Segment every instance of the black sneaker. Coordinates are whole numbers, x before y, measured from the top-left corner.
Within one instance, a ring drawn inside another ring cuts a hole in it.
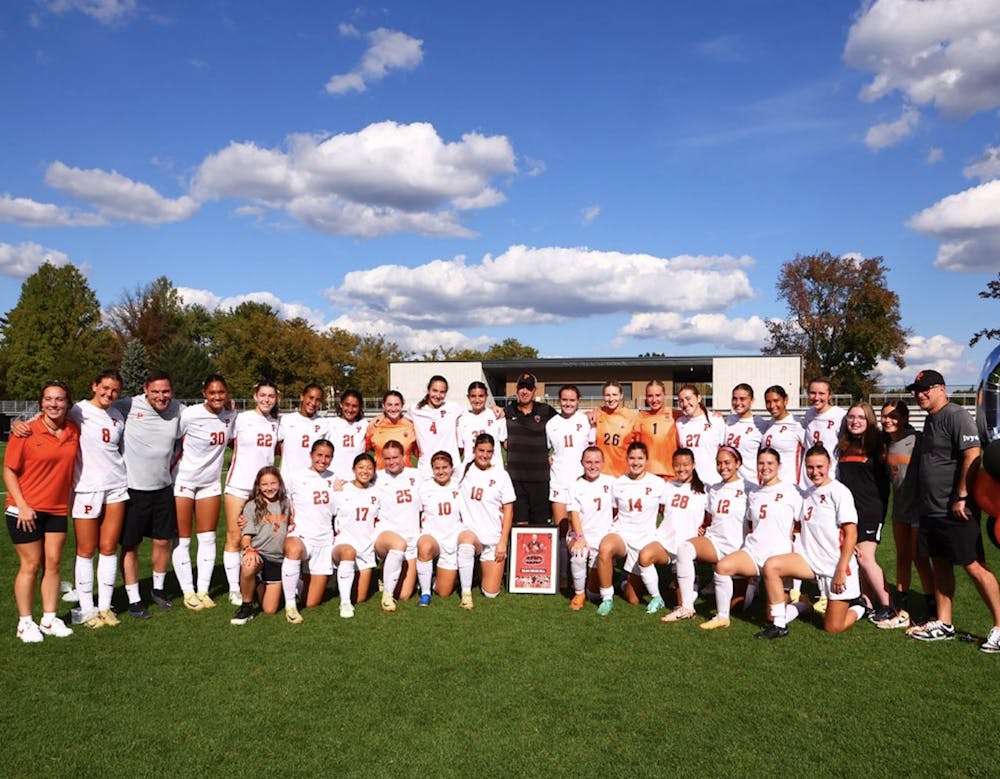
[[[789,632],[787,627],[779,627],[772,623],[770,623],[766,628],[755,635],[756,639],[767,639],[767,640],[787,637]]]
[[[128,613],[132,618],[141,619],[148,619],[152,616],[149,610],[144,605],[142,602],[137,602],[129,605]]]
[[[164,590],[153,589],[151,597],[154,604],[162,610],[168,610],[172,609],[172,602],[167,598]]]
[[[237,610],[234,616],[231,620],[231,624],[236,625],[243,625],[254,618],[254,612],[252,604],[243,602]]]
[[[891,619],[895,616],[895,610],[890,606],[880,606],[873,610],[870,617],[869,616],[870,621],[876,624]]]

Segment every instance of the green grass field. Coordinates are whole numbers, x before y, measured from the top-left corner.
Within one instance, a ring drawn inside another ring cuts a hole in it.
[[[691,622],[666,625],[617,599],[614,613],[597,619],[593,606],[571,613],[563,596],[503,595],[492,603],[478,596],[472,613],[459,609],[457,598],[435,599],[429,609],[402,602],[396,614],[381,614],[377,597],[360,606],[354,620],[340,620],[335,600],[304,613],[304,625],[289,626],[281,616],[259,616],[243,628],[229,625],[233,610],[221,596],[215,610],[193,613],[180,606],[141,622],[122,614],[123,625],[24,646],[15,639],[16,614],[11,589],[17,558],[8,539],[0,553],[0,731],[4,738],[2,776],[266,776],[270,775],[463,776],[865,775],[870,776],[988,776],[1000,773],[996,707],[1000,660],[960,641],[925,644],[865,623],[838,637],[826,636],[812,618],[793,623],[791,637],[774,643],[753,640],[762,618],[761,600],[729,629],[708,633]],[[966,578],[958,579],[956,627],[983,635],[989,626],[989,615]],[[879,552],[886,573],[894,571],[891,540]],[[63,579],[71,579],[72,533],[64,554]],[[220,596],[226,587],[220,565],[213,583]],[[697,605],[702,618],[715,606],[710,600]],[[124,592],[117,591],[114,605],[124,612]],[[987,552],[996,568],[1000,555],[992,546]],[[149,596],[148,560],[142,593]],[[172,575],[167,590],[178,593]]]

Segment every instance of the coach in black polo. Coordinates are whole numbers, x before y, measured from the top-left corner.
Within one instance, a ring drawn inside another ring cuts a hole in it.
[[[547,525],[551,523],[551,509],[549,501],[549,470],[548,447],[545,428],[547,421],[558,413],[550,405],[533,400],[537,381],[531,373],[524,373],[519,377],[516,387],[516,400],[509,401],[504,409],[507,426],[507,470],[512,480],[515,492],[514,524]]]

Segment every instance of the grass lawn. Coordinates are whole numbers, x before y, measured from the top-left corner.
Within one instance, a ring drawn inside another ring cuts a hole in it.
[[[17,558],[8,539],[0,548],[0,731],[4,739],[2,776],[266,776],[270,775],[577,776],[751,775],[988,776],[1000,771],[996,703],[1000,680],[1000,657],[981,654],[975,644],[958,641],[923,644],[863,623],[840,637],[825,636],[812,618],[793,623],[791,637],[774,643],[753,640],[762,618],[761,600],[728,630],[703,632],[692,622],[666,625],[619,600],[609,618],[596,618],[593,606],[572,613],[564,596],[504,595],[491,603],[478,596],[472,613],[459,609],[457,597],[434,600],[428,609],[404,602],[394,614],[381,614],[377,597],[360,606],[354,620],[340,620],[335,600],[304,613],[304,625],[287,625],[282,616],[257,618],[244,627],[231,627],[221,565],[214,581],[220,607],[197,614],[176,606],[140,623],[123,614],[120,628],[80,629],[71,638],[24,646],[15,639],[16,614],[11,591]],[[983,635],[991,620],[963,573],[956,600],[956,627]],[[894,572],[891,539],[879,551],[884,570]],[[63,579],[72,578],[72,534],[64,556]],[[697,605],[702,618],[715,607],[710,599]],[[119,589],[114,605],[124,612],[124,593]],[[988,554],[996,569],[1000,554],[990,546]],[[150,588],[147,558],[142,593]],[[167,590],[178,593],[172,575]]]

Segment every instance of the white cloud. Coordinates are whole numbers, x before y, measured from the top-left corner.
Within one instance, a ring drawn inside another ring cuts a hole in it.
[[[963,173],[966,178],[977,178],[982,182],[1000,178],[1000,147],[987,147],[980,158],[975,162],[963,169]]]
[[[401,32],[384,28],[379,28],[366,35],[369,45],[358,65],[350,72],[332,76],[326,84],[326,92],[340,95],[352,92],[364,92],[369,84],[381,80],[392,70],[411,70],[417,67],[423,59],[422,40],[413,37]],[[356,37],[360,34],[351,24],[340,24],[340,34],[346,37]]]
[[[0,222],[7,222],[30,227],[83,226],[91,226],[104,224],[105,220],[97,214],[80,212],[50,203],[41,203],[27,198],[15,197],[5,194],[0,196]]]
[[[674,312],[636,313],[618,333],[622,337],[663,340],[678,344],[706,343],[725,349],[757,351],[768,342],[769,335],[764,320],[755,315],[747,319],[728,317],[722,314],[697,314],[688,318]]]
[[[137,0],[36,0],[49,12],[59,14],[72,11],[77,11],[91,17],[103,24],[109,25],[123,22],[136,12],[138,5]]]
[[[911,107],[905,107],[899,119],[890,122],[877,124],[871,127],[865,135],[865,144],[874,151],[894,145],[911,135],[919,121],[920,116],[919,111]]]
[[[933,147],[928,150],[925,160],[928,165],[933,165],[942,161],[943,157],[943,149],[937,147]]]
[[[106,219],[149,224],[182,221],[191,217],[199,209],[199,204],[192,198],[186,195],[176,199],[165,198],[149,185],[130,179],[114,171],[74,168],[57,161],[48,166],[45,179],[47,184],[72,196],[96,206],[100,215]]]
[[[729,34],[724,34],[699,43],[695,47],[696,52],[706,59],[720,63],[733,63],[741,61],[745,58],[745,46],[740,36]]]
[[[24,242],[16,245],[5,243],[0,243],[0,275],[8,276],[16,278],[25,278],[35,272],[45,262],[58,266],[67,264],[70,260],[64,252],[44,247],[32,242]]]
[[[303,304],[285,302],[270,292],[262,291],[222,297],[208,290],[183,287],[177,287],[177,291],[186,305],[200,305],[210,311],[231,309],[247,301],[267,304],[276,311],[279,318],[285,319],[303,318],[318,329],[323,326],[324,319],[321,313]]]
[[[489,346],[495,340],[485,336],[471,338],[458,330],[437,328],[417,328],[402,324],[389,318],[382,318],[366,314],[353,313],[336,318],[328,323],[328,327],[341,329],[363,336],[381,336],[396,344],[404,351],[416,354],[427,353],[438,347],[449,349],[471,348],[475,349]]]
[[[1000,269],[1000,180],[994,180],[946,197],[910,218],[907,223],[908,227],[941,240],[935,263],[937,267],[947,270],[992,272]]]
[[[870,103],[898,90],[911,103],[922,106],[932,104],[947,115],[963,117],[1000,105],[1000,0],[878,0],[865,4],[850,29],[844,51],[845,61],[854,67],[874,73],[874,78],[861,90],[860,99]]]
[[[526,165],[525,174],[530,177],[534,177],[540,175],[546,171],[547,167],[546,162],[526,156],[522,158],[525,166]]]
[[[589,224],[598,218],[601,212],[601,207],[595,204],[584,208],[581,213],[581,217],[584,224]]]
[[[517,245],[496,257],[486,255],[480,263],[469,265],[462,255],[451,260],[437,260],[412,268],[392,264],[348,273],[340,286],[326,290],[327,297],[340,308],[358,308],[357,301],[364,301],[364,307],[406,325],[446,327],[493,326],[564,321],[584,316],[619,312],[654,311],[718,311],[754,295],[744,268],[754,262],[748,257],[681,256],[673,259],[579,248],[549,247],[536,248]]]
[[[967,367],[959,361],[967,347],[962,343],[957,342],[946,336],[940,334],[928,337],[914,335],[908,338],[904,358],[907,366],[901,370],[890,360],[879,361],[874,371],[880,376],[880,383],[888,387],[903,386],[912,381],[917,372],[922,369],[934,369],[940,371],[947,379],[958,370],[963,370]]]

